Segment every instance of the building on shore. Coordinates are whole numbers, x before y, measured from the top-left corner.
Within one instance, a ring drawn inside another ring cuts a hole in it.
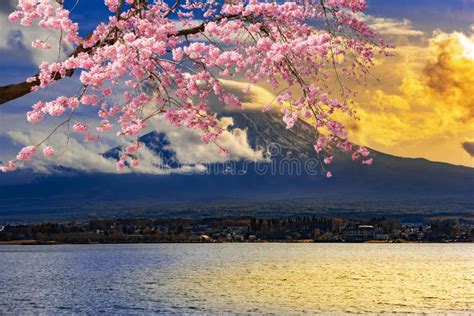
[[[350,225],[342,231],[342,237],[343,241],[350,242],[362,242],[372,240],[388,240],[389,236],[385,234],[382,229],[374,227],[373,225]]]

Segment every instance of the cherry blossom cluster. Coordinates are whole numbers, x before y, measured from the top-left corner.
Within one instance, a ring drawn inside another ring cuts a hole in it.
[[[12,22],[19,22],[25,26],[31,26],[35,21],[42,28],[54,30],[63,30],[64,41],[71,43],[76,43],[81,40],[78,36],[78,24],[71,21],[69,15],[69,11],[60,6],[56,6],[56,1],[44,0],[19,0],[18,3],[17,10],[9,15],[9,20]],[[33,42],[34,47],[49,49],[51,46],[45,41],[38,39]]]
[[[314,146],[325,165],[331,164],[336,150],[348,151],[354,160],[360,160],[365,164],[373,163],[366,148],[352,144],[342,122],[335,118],[336,111],[355,116],[350,107],[353,92],[347,86],[347,82],[363,80],[377,53],[389,55],[390,50],[364,22],[357,20],[356,14],[366,8],[366,0],[302,0],[281,3],[253,0],[209,1],[132,1],[104,0],[105,4],[112,13],[107,23],[100,23],[93,32],[83,39],[78,34],[78,25],[72,21],[68,10],[48,0],[19,0],[18,9],[9,16],[10,21],[30,25],[35,22],[43,28],[64,31],[64,39],[76,47],[75,52],[66,60],[53,63],[41,63],[39,76],[27,79],[31,82],[40,81],[33,89],[44,88],[73,73],[78,73],[82,88],[77,95],[60,97],[48,102],[37,102],[27,114],[27,120],[34,124],[50,116],[67,116],[68,121],[83,107],[96,107],[100,123],[93,129],[78,120],[72,125],[72,132],[83,134],[86,141],[98,141],[101,133],[113,133],[131,143],[117,161],[117,169],[138,166],[137,153],[140,147],[138,138],[147,126],[146,121],[156,115],[162,115],[174,125],[201,130],[203,142],[217,144],[220,152],[229,153],[219,145],[219,136],[223,131],[215,114],[209,110],[208,98],[214,96],[225,105],[244,110],[240,97],[225,90],[220,78],[246,78],[251,84],[268,83],[278,92],[273,102],[264,106],[262,110],[281,109],[283,121],[289,130],[297,124],[310,125],[319,132]],[[28,160],[34,155],[38,146],[27,146],[20,151],[16,160]],[[32,44],[39,49],[48,49],[51,45],[44,39],[38,39]],[[14,169],[15,161],[1,168],[5,172]],[[54,152],[51,147],[45,147],[44,156],[51,156]],[[242,91],[249,94],[251,85]],[[336,89],[331,83],[337,78]]]

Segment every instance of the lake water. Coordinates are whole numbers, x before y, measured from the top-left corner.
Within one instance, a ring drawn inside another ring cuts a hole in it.
[[[279,314],[322,313],[327,314],[396,312],[401,313],[430,313],[465,314],[474,313],[474,245],[470,244],[235,244],[179,244],[0,246],[0,313],[15,314],[96,314],[100,312],[110,314],[187,313],[274,313]]]

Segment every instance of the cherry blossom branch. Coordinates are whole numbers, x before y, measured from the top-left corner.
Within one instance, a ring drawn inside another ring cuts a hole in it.
[[[21,97],[32,92],[34,87],[40,86],[40,84],[39,73],[29,77],[34,79],[34,80],[19,82],[21,83],[12,84],[0,87],[0,105]],[[206,24],[210,22],[218,22],[225,18],[231,19],[237,17],[237,15],[232,15],[228,16],[224,16],[215,18],[210,21],[191,28],[179,30],[175,35],[178,36],[186,36],[198,34],[204,31]],[[103,44],[103,42],[98,42],[90,47],[85,48],[82,44],[78,46],[69,57],[75,57],[82,53],[91,53],[96,48]],[[51,80],[58,81],[66,77],[71,77],[74,73],[74,68],[66,71],[64,76],[56,72],[52,77]],[[107,42],[107,45],[111,45],[116,42],[117,38],[116,38]]]
[[[97,108],[100,122],[95,129],[98,133],[106,133],[116,124],[119,128],[118,137],[133,141],[119,158],[116,166],[120,171],[128,164],[137,165],[136,152],[140,148],[139,135],[147,126],[147,120],[161,113],[173,125],[199,130],[204,143],[215,143],[221,152],[229,154],[218,143],[218,138],[223,131],[216,114],[209,110],[209,96],[215,96],[222,104],[243,110],[243,105],[240,97],[226,90],[220,79],[242,75],[248,79],[249,85],[243,92],[248,94],[250,85],[266,82],[276,91],[275,102],[282,112],[282,119],[288,130],[304,119],[319,134],[313,146],[325,165],[331,164],[336,149],[351,153],[353,160],[361,160],[365,164],[370,164],[368,149],[350,143],[344,123],[334,113],[339,112],[355,118],[345,93],[349,91],[342,78],[355,82],[365,76],[373,63],[375,49],[384,52],[389,46],[376,44],[374,32],[358,19],[356,13],[364,11],[366,4],[364,0],[330,0],[285,2],[281,3],[255,0],[227,1],[223,4],[215,0],[203,1],[191,0],[184,2],[177,0],[170,6],[160,1],[150,2],[139,0],[126,0],[131,5],[127,11],[121,12],[126,6],[122,0],[104,0],[112,15],[108,23],[102,23],[85,39],[78,37],[78,26],[70,20],[68,11],[61,8],[54,10],[48,5],[37,6],[39,0],[22,0],[17,11],[10,15],[10,21],[28,25],[37,20],[40,26],[53,30],[64,29],[64,40],[77,46],[73,54],[61,62],[40,64],[40,73],[19,84],[0,88],[0,104],[34,90],[44,88],[80,69],[79,82],[90,90],[73,97],[61,96],[49,102],[38,101],[27,114],[27,120],[34,124],[48,116],[62,116],[69,110],[71,114],[84,105]],[[85,134],[85,140],[94,141],[99,139],[84,123],[76,122],[71,130]],[[17,158],[22,161],[31,158],[37,147],[29,146],[21,150]],[[332,96],[331,85],[332,77],[338,82],[341,90],[342,101]],[[143,114],[147,105],[157,107],[148,115]],[[119,103],[109,97],[118,93],[124,101]],[[197,12],[204,21],[196,25],[194,21]],[[323,22],[325,30],[316,30],[313,26]],[[125,83],[126,91],[119,88],[121,83]],[[331,173],[323,166],[329,178]],[[168,18],[173,14],[178,20]],[[2,167],[11,170],[11,165]]]

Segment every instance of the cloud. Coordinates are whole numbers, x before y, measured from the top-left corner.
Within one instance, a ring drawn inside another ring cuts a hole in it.
[[[60,166],[68,168],[72,168],[77,170],[91,172],[95,171],[99,172],[116,173],[115,161],[111,159],[106,159],[98,153],[104,152],[107,148],[105,144],[95,143],[83,143],[71,137],[68,144],[66,135],[61,133],[52,137],[48,144],[55,146],[56,154],[51,158],[44,157],[39,151],[32,160],[18,167],[23,167],[33,168],[34,172],[49,173],[54,172],[55,166]],[[13,141],[24,146],[35,144],[41,141],[46,134],[29,132],[12,131],[7,134]]]
[[[235,161],[246,159],[253,161],[258,161],[264,159],[263,149],[257,148],[252,148],[249,142],[247,131],[248,130],[234,127],[234,119],[231,117],[236,114],[241,110],[236,109],[226,106],[214,96],[210,96],[206,101],[211,111],[217,113],[220,124],[224,131],[220,136],[217,143],[229,151],[229,158],[219,152],[218,147],[214,144],[206,144],[201,141],[202,132],[199,130],[190,129],[183,127],[178,128],[171,124],[161,116],[157,116],[149,121],[150,130],[165,133],[170,143],[169,149],[176,153],[177,160],[182,163],[192,165],[211,163],[220,163],[231,160]],[[274,98],[273,94],[263,88],[256,86],[252,86],[251,93],[245,95],[242,91],[247,85],[247,83],[230,80],[221,80],[225,91],[236,95],[241,99],[246,110],[259,110],[265,103]],[[151,112],[155,109],[150,104],[146,109],[145,113]]]
[[[246,78],[242,78],[243,81],[231,80],[223,79],[219,79],[227,91],[234,94],[238,96],[242,103],[245,109],[256,109],[260,110],[263,106],[273,102],[275,99],[275,94],[264,87],[254,84],[250,84],[247,82],[245,82]],[[249,87],[250,88],[248,93],[243,93],[244,90]],[[216,112],[220,109],[215,108]],[[228,111],[233,109],[227,108]]]
[[[263,160],[263,149],[253,149],[249,144],[246,131],[238,128],[232,128],[233,118],[223,116],[220,120],[224,131],[219,139],[219,145],[229,150],[230,155],[228,157],[219,152],[217,147],[213,144],[206,144],[201,141],[199,131],[174,127],[161,116],[152,121],[152,128],[159,132],[164,132],[170,144],[166,149],[176,153],[176,159],[179,164],[177,168],[170,168],[167,161],[164,161],[162,156],[151,149],[144,146],[137,152],[137,156],[140,161],[140,167],[132,169],[127,168],[120,173],[128,173],[132,172],[148,174],[154,174],[187,173],[200,170],[204,164],[221,163],[246,159],[253,161]],[[110,139],[105,139],[104,143],[87,143],[73,137],[68,138],[66,133],[58,133],[48,141],[48,145],[52,145],[57,152],[52,158],[44,157],[41,153],[41,148],[32,160],[26,163],[20,163],[18,167],[32,168],[35,172],[46,173],[53,173],[60,166],[86,172],[94,172],[117,173],[115,159],[107,159],[102,154],[111,148]],[[5,134],[14,145],[27,146],[38,143],[48,134],[36,130],[27,132],[15,131],[10,131]],[[4,161],[10,160],[13,150],[6,150],[2,155]]]
[[[7,50],[13,55],[15,55],[27,53],[31,59],[31,61],[37,65],[44,61],[51,62],[58,60],[60,32],[46,30],[34,24],[30,27],[26,27],[19,24],[13,24],[8,20],[8,16],[16,6],[17,0],[4,0],[0,7],[0,50]],[[31,44],[35,39],[46,40],[52,45],[52,48],[47,50],[33,48]],[[62,59],[66,57],[71,46],[62,42],[61,49],[61,53],[59,57]],[[25,59],[19,59],[18,64],[25,64]],[[0,61],[0,65],[4,63]]]
[[[170,143],[169,149],[175,152],[177,160],[181,163],[192,165],[214,163],[221,163],[230,160],[236,161],[244,159],[255,161],[263,159],[263,149],[253,149],[249,143],[246,129],[232,128],[234,123],[232,117],[222,117],[219,119],[224,130],[218,140],[219,145],[225,148],[229,151],[229,158],[218,151],[218,147],[213,144],[206,144],[202,142],[201,137],[202,133],[198,130],[188,129],[184,127],[177,128],[169,123],[162,117],[158,117],[149,122],[154,130],[165,133]]]
[[[422,80],[425,82],[424,93],[429,95],[433,98],[441,98],[452,105],[450,108],[456,118],[462,121],[471,121],[474,117],[474,95],[473,91],[474,83],[474,37],[468,37],[461,33],[456,32],[449,34],[438,32],[430,42],[430,44],[436,54],[435,59],[427,63],[423,70],[423,75]]]
[[[412,23],[409,19],[404,19],[400,20],[391,18],[381,17],[377,17],[369,15],[362,13],[358,13],[357,18],[363,21],[371,27],[375,31],[383,35],[409,36],[414,36],[416,37],[424,35],[424,32],[419,30],[414,29]]]
[[[472,137],[472,127],[474,123],[474,96],[472,88],[474,83],[474,36],[457,32],[447,33],[435,31],[424,47],[410,45],[398,48],[396,58],[382,62],[373,69],[373,74],[382,80],[374,88],[369,84],[358,100],[357,111],[361,119],[352,131],[353,140],[376,149],[402,156],[417,157],[425,157],[432,160],[443,161],[470,166],[474,166],[472,157],[458,145],[467,137]]]
[[[224,130],[218,140],[219,145],[229,150],[229,156],[222,155],[215,144],[204,144],[201,139],[202,132],[198,130],[188,129],[184,127],[177,128],[166,120],[163,116],[154,117],[149,122],[148,132],[155,131],[164,133],[170,143],[166,149],[175,153],[179,168],[170,168],[167,161],[163,161],[163,157],[151,148],[144,146],[138,151],[137,155],[140,161],[140,167],[132,169],[127,168],[121,173],[127,173],[131,172],[152,174],[187,173],[197,171],[202,171],[204,165],[208,164],[242,160],[259,161],[264,160],[264,150],[260,148],[252,148],[249,142],[247,130],[234,127],[234,120],[231,116],[235,110],[219,106],[220,101],[210,98],[210,104],[213,109],[220,113],[219,118],[220,125]],[[60,166],[86,172],[97,172],[116,173],[115,159],[106,159],[102,154],[111,148],[117,146],[117,139],[109,134],[101,134],[101,143],[84,143],[77,134],[71,134],[79,138],[71,137],[66,147],[67,136],[65,131],[61,131],[49,140],[48,144],[53,146],[58,154],[51,158],[45,158],[39,152],[31,162],[18,166],[32,168],[37,172],[48,173],[55,172],[56,166]],[[39,143],[50,131],[55,125],[55,121],[48,121],[48,123],[35,126],[34,131],[23,132],[32,127],[25,123],[19,128],[15,128],[15,124],[5,124],[0,130],[9,137],[10,144],[3,140],[3,144],[9,148],[1,153],[1,159],[5,161],[11,159],[20,147]],[[243,99],[249,107],[258,103],[263,94],[270,98],[271,94],[263,88],[255,87],[252,94]],[[241,89],[245,84],[226,80],[224,84],[228,91],[244,96]],[[25,122],[22,114],[8,114],[8,118],[2,115],[1,119],[7,121],[12,120]],[[76,118],[93,126],[97,122],[97,118],[86,116]],[[128,145],[125,140],[119,139],[119,147]],[[256,102],[251,101],[255,95]]]
[[[85,143],[74,138],[67,139],[67,135],[63,133],[59,133],[52,137],[48,143],[54,146],[55,150],[55,155],[51,157],[44,157],[41,152],[42,146],[38,151],[36,155],[29,161],[24,163],[18,162],[16,167],[32,169],[34,172],[48,174],[65,172],[57,167],[67,168],[88,173],[96,172],[105,173],[119,173],[121,174],[134,173],[160,175],[190,173],[193,172],[202,172],[203,165],[196,163],[190,164],[182,163],[176,168],[171,168],[163,161],[162,157],[146,147],[142,147],[137,153],[137,157],[140,161],[140,166],[133,168],[127,167],[119,172],[116,167],[116,160],[112,158],[105,158],[102,154],[111,148],[103,143]],[[46,134],[14,131],[6,134],[16,145],[26,146],[37,143],[46,136]]]

